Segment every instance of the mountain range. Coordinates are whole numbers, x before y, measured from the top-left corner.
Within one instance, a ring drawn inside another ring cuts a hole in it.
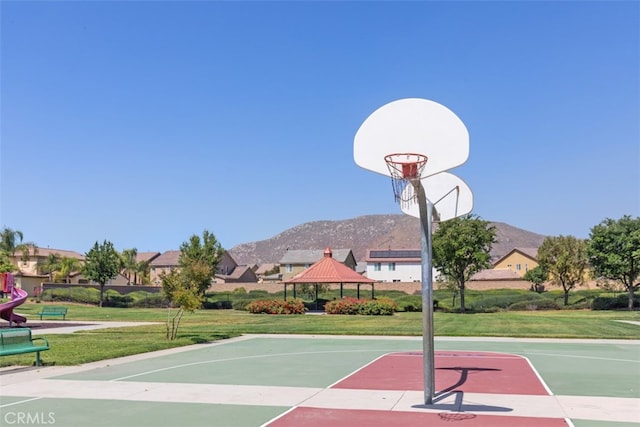
[[[321,221],[308,222],[288,229],[269,239],[236,245],[228,251],[236,262],[241,265],[278,263],[287,250],[298,250],[321,249],[328,247],[336,249],[351,249],[358,263],[364,259],[367,249],[419,249],[421,235],[419,219],[403,214],[382,214],[380,215],[367,215],[345,220]],[[492,246],[491,254],[494,261],[499,259],[515,248],[538,248],[546,236],[518,228],[505,223],[489,221],[496,229],[496,243]]]

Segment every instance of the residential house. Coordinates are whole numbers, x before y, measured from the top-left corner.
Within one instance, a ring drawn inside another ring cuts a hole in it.
[[[251,267],[238,265],[228,252],[225,250],[218,264],[218,269],[212,281],[216,283],[243,282],[257,282],[257,277],[254,271]],[[162,285],[160,277],[162,273],[168,274],[171,270],[179,267],[179,259],[181,252],[177,250],[165,252],[150,262],[150,275],[151,283],[158,286]]]
[[[178,262],[181,252],[178,250],[169,250],[171,251],[166,251],[154,259],[150,263],[150,281],[152,285],[161,286],[161,280],[160,278],[163,273],[168,274],[173,269],[178,268],[180,262]]]
[[[67,250],[36,247],[29,248],[29,255],[26,259],[22,253],[15,253],[14,260],[18,270],[14,275],[16,283],[30,295],[38,296],[41,291],[44,283],[53,283],[53,279],[50,274],[44,273],[42,268],[49,256],[54,254],[61,258],[70,258],[75,259],[82,263],[85,261],[85,256],[77,252]],[[95,284],[86,278],[81,272],[79,267],[78,271],[72,271],[64,280],[69,281],[66,283],[80,285],[91,284]],[[128,284],[128,279],[119,273],[116,277],[109,281],[109,285],[124,285]],[[57,279],[56,282],[61,282],[61,279]]]
[[[381,282],[420,282],[422,279],[422,253],[420,249],[368,249],[364,260],[366,263],[366,276],[371,279]],[[434,271],[434,281],[435,279],[435,269]]]
[[[60,258],[71,258],[76,259],[81,262],[84,262],[85,256],[77,252],[66,250],[35,247],[29,247],[28,257],[25,258],[21,252],[16,252],[14,256],[13,262],[18,268],[20,273],[24,275],[41,275],[42,271],[41,267],[48,257],[53,254],[57,255]]]
[[[14,274],[16,284],[18,285],[30,295],[38,295],[41,289],[42,283],[50,280],[50,275],[42,272],[42,266],[46,260],[50,255],[55,254],[61,258],[69,258],[76,259],[82,263],[84,260],[84,255],[73,251],[38,247],[29,247],[28,255],[26,258],[23,253],[19,251],[14,254],[13,261],[17,268],[17,270]],[[70,272],[68,279],[73,283],[78,283],[82,278],[78,271]]]
[[[268,282],[278,282],[282,280],[282,274],[278,272],[277,273],[267,274],[275,271],[279,265],[274,263],[265,263],[267,264],[262,264],[256,268],[255,272],[259,283]]]
[[[152,283],[144,280],[149,279],[150,269],[150,263],[161,255],[159,252],[140,252],[136,254],[136,263],[141,264],[139,263],[146,262],[147,266],[146,272],[138,272],[134,273],[132,280],[132,284],[147,284]],[[139,277],[142,275],[147,277]]]
[[[283,281],[290,279],[310,267],[315,263],[323,259],[325,249],[313,249],[311,250],[287,250],[279,262]],[[351,249],[332,249],[333,258],[355,271],[357,263]]]
[[[501,258],[494,262],[493,267],[495,269],[501,269],[505,268],[513,270],[521,277],[529,270],[538,266],[537,257],[538,248],[514,248]]]
[[[254,269],[250,266],[246,265],[238,265],[228,251],[225,251],[222,256],[218,264],[217,269],[218,270],[214,278],[214,283],[225,283],[250,282],[254,283],[258,281],[258,279]]]

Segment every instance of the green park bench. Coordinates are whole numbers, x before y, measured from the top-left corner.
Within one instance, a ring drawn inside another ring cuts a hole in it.
[[[40,353],[42,351],[49,350],[49,344],[47,339],[43,337],[32,338],[31,329],[27,328],[11,328],[7,329],[0,329],[0,356],[14,355],[35,352],[36,354],[36,366],[41,366]]]
[[[40,316],[40,320],[42,320],[43,316],[62,316],[63,320],[65,320],[68,309],[67,307],[47,306],[43,306],[45,307],[42,307],[41,311],[37,313],[36,314]]]

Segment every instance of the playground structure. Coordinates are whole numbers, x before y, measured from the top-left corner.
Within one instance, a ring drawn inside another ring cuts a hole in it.
[[[27,292],[16,286],[13,275],[10,273],[0,273],[0,287],[4,294],[10,294],[11,300],[7,302],[0,304],[0,318],[8,321],[11,328],[15,324],[19,326],[27,321],[27,318],[14,312],[14,308],[24,303],[28,296]]]

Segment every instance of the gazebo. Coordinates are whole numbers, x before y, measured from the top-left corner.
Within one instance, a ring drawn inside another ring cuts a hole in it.
[[[343,298],[343,288],[344,284],[357,284],[357,297],[360,298],[360,284],[366,284],[371,285],[371,294],[374,299],[374,286],[375,280],[365,277],[333,258],[331,249],[328,247],[325,249],[323,258],[304,271],[289,279],[283,282],[284,286],[284,298],[286,301],[287,285],[293,285],[293,297],[296,298],[296,284],[313,284],[315,287],[315,301],[317,310],[318,296],[318,284],[340,284],[340,298]]]

